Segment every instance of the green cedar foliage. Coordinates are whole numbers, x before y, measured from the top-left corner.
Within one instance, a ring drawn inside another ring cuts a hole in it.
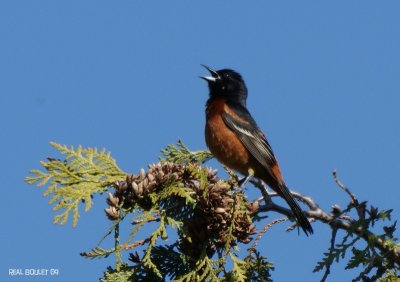
[[[53,210],[62,212],[54,217],[54,223],[65,224],[71,212],[73,216],[72,225],[76,226],[79,216],[78,208],[80,202],[84,203],[84,210],[87,211],[91,208],[93,195],[99,193],[106,191],[111,187],[114,182],[122,178],[126,175],[116,164],[115,160],[111,158],[110,153],[103,150],[99,151],[95,148],[87,148],[85,149],[80,146],[76,149],[53,142],[49,143],[64,156],[63,160],[52,158],[40,162],[45,171],[35,170],[31,170],[32,176],[25,177],[25,181],[30,184],[35,184],[39,187],[49,184],[44,194],[46,196],[51,196],[49,203],[54,205]]]
[[[65,224],[71,213],[73,227],[78,223],[80,204],[87,212],[91,207],[94,194],[108,192],[106,214],[111,223],[99,241],[90,251],[80,253],[83,257],[91,259],[102,259],[115,255],[115,265],[106,269],[100,282],[121,281],[164,281],[168,280],[185,282],[204,281],[272,281],[271,273],[273,266],[256,248],[259,240],[270,227],[287,219],[282,218],[267,222],[254,238],[255,228],[251,221],[265,220],[265,210],[258,210],[258,202],[251,203],[241,191],[234,190],[238,177],[228,170],[229,181],[219,179],[214,170],[201,166],[213,156],[207,151],[191,151],[180,141],[175,145],[170,145],[162,151],[163,155],[159,164],[149,165],[148,171],[142,170],[136,175],[127,174],[119,168],[108,152],[94,148],[69,147],[52,142],[52,146],[62,155],[62,159],[50,158],[40,163],[43,170],[32,170],[31,175],[25,178],[26,182],[40,187],[47,185],[44,195],[49,196],[54,210],[59,212],[54,218],[54,223]],[[391,210],[379,210],[373,207],[367,208],[366,203],[359,203],[353,200],[345,210],[336,209],[330,214],[335,220],[328,222],[316,215],[315,219],[330,225],[332,232],[330,247],[313,271],[324,271],[323,282],[328,277],[332,263],[349,257],[346,269],[359,268],[360,272],[354,281],[377,281],[388,282],[397,280],[398,256],[398,239],[394,237],[396,222],[386,225],[380,235],[371,231],[374,226],[381,222],[390,220]],[[104,240],[113,234],[114,247],[104,248]],[[130,231],[126,238],[121,237],[119,229],[127,225]],[[355,211],[359,219],[348,219],[347,215]],[[123,262],[123,253],[129,253],[129,262]],[[244,244],[253,242],[252,246],[246,249]],[[338,238],[343,231],[340,243]]]

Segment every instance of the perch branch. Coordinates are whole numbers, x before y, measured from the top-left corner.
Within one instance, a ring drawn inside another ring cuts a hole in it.
[[[308,206],[309,210],[305,210],[304,213],[313,221],[319,221],[329,225],[334,229],[341,229],[359,236],[367,242],[368,242],[378,249],[381,253],[391,258],[400,268],[400,252],[395,250],[386,244],[384,240],[371,232],[364,226],[358,226],[356,229],[353,224],[354,220],[350,217],[346,215],[342,215],[336,216],[321,209],[317,203],[311,198],[294,191],[290,191],[294,197]],[[268,192],[264,184],[258,180],[252,180],[251,182],[260,190],[266,203],[264,205],[260,205],[257,211],[252,215],[254,216],[263,217],[259,214],[273,211],[286,216],[294,221],[294,215],[291,210],[274,203],[270,198],[278,196],[276,192]],[[365,210],[365,202],[357,205],[358,201],[353,194],[337,177],[336,171],[333,172],[334,179],[337,184],[342,189],[350,196],[352,204],[356,207],[358,213],[361,219]]]

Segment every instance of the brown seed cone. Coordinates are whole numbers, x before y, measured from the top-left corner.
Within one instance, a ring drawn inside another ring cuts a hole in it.
[[[233,226],[232,235],[230,243],[232,247],[238,243],[236,242],[247,243],[251,241],[250,236],[255,233],[255,226],[253,225],[249,216],[251,212],[248,207],[251,207],[245,198],[240,202],[239,195],[233,196],[230,186],[220,180],[215,176],[216,172],[209,170],[207,173],[208,185],[205,189],[201,189],[200,185],[194,188],[197,205],[191,218],[185,222],[190,240],[182,235],[179,247],[182,252],[195,259],[200,256],[204,246],[207,246],[206,252],[209,256],[214,253],[216,248],[224,247],[229,239],[229,227]],[[246,211],[239,214],[234,220],[234,210],[241,210]]]
[[[158,163],[150,165],[147,172],[143,169],[141,169],[138,175],[127,175],[126,180],[116,182],[114,186],[115,190],[115,194],[109,194],[107,201],[110,207],[104,211],[110,220],[114,220],[118,218],[118,212],[120,208],[128,209],[132,207],[135,202],[141,207],[146,210],[150,209],[152,204],[151,200],[148,195],[153,192],[156,192],[162,189],[167,183],[181,178],[184,173],[184,169],[180,164],[168,163],[162,164]],[[113,207],[116,209],[109,209]]]
[[[187,231],[180,234],[179,248],[181,252],[195,259],[199,257],[205,246],[208,255],[212,255],[216,249],[225,246],[229,239],[232,247],[238,243],[247,243],[251,241],[250,236],[255,233],[255,227],[252,223],[249,215],[257,210],[258,206],[254,203],[249,203],[243,195],[239,194],[233,195],[231,187],[216,176],[217,170],[206,169],[207,185],[201,182],[201,173],[197,165],[191,164],[184,166],[174,163],[150,164],[147,172],[142,169],[138,175],[127,175],[126,180],[115,183],[115,194],[110,194],[107,201],[110,206],[106,211],[107,216],[112,220],[118,218],[119,208],[130,209],[135,203],[144,209],[151,209],[152,203],[149,194],[160,191],[175,181],[194,191],[193,197],[196,202],[190,217],[183,220]],[[179,217],[186,204],[184,199],[177,196],[173,199],[175,209],[169,212],[173,216]],[[236,214],[234,219],[235,210]]]

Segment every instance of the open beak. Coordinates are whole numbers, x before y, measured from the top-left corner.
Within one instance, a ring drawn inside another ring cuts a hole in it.
[[[208,82],[214,82],[221,77],[219,75],[216,71],[205,65],[201,64],[201,66],[202,66],[208,70],[212,76],[201,76],[199,77],[207,81]]]

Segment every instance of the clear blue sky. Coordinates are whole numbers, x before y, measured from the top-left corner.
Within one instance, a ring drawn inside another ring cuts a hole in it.
[[[400,195],[400,111],[400,3],[396,1],[254,1],[197,1],[69,1],[0,1],[0,100],[2,212],[0,271],[0,281],[77,281],[96,281],[106,266],[113,264],[113,259],[91,261],[80,257],[79,253],[93,247],[108,226],[103,214],[104,198],[96,197],[92,211],[82,214],[77,228],[51,224],[54,214],[40,190],[24,183],[23,179],[30,169],[39,167],[38,161],[56,153],[48,144],[50,140],[70,145],[106,147],[125,171],[135,172],[158,158],[160,149],[180,138],[192,149],[204,149],[204,106],[208,92],[205,82],[197,77],[207,73],[199,64],[203,63],[217,69],[228,67],[241,72],[249,89],[248,106],[259,125],[266,133],[280,162],[286,182],[294,189],[312,196],[326,209],[336,203],[345,207],[348,197],[334,185],[331,174],[336,167],[341,179],[360,198],[382,208],[395,208],[394,218],[400,219],[399,199]],[[285,225],[277,226],[264,236],[260,249],[277,266],[272,276],[278,281],[319,281],[322,274],[311,274],[313,268],[329,244],[329,227],[316,223],[313,237],[283,232]],[[8,276],[8,268],[59,268],[60,276],[33,278]],[[340,265],[333,268],[331,281],[349,281],[353,274]]]

